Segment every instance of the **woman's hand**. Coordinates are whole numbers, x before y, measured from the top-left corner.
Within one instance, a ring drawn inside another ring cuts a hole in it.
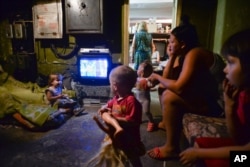
[[[183,165],[187,166],[191,167],[189,166],[193,166],[193,165],[197,160],[198,159],[197,150],[196,148],[189,148],[180,153],[180,161]]]
[[[152,82],[150,83],[156,83],[154,82],[158,81],[158,77],[159,75],[155,73],[153,73],[148,77],[148,81]]]
[[[167,54],[169,57],[170,58],[174,57],[173,56],[170,45],[168,43],[167,50]]]

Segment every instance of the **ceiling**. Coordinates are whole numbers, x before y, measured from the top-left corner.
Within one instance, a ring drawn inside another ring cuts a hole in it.
[[[164,20],[167,22],[172,22],[172,16],[173,0],[130,0],[130,14],[129,12],[130,17],[130,21],[144,20],[153,19],[160,20]]]

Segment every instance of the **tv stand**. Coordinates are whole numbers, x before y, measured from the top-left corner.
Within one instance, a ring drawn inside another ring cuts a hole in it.
[[[110,89],[110,85],[85,85],[78,83],[76,83],[75,87],[74,87],[76,92],[76,96],[78,100],[82,100],[84,104],[85,106],[86,104],[87,103],[105,103],[110,99],[112,98]]]

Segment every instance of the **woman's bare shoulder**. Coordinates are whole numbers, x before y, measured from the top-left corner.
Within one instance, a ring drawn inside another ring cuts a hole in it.
[[[203,54],[212,54],[212,52],[202,47],[196,47],[192,49],[187,53],[200,54],[202,53]]]
[[[205,57],[209,57],[213,56],[213,52],[210,51],[201,47],[197,47],[192,49],[187,53],[187,56],[194,57],[192,56],[197,56],[205,58]]]
[[[199,62],[203,62],[209,66],[213,63],[214,59],[213,52],[201,47],[197,47],[192,49],[187,53],[187,57],[191,58],[192,59],[197,58],[195,59],[199,60]]]

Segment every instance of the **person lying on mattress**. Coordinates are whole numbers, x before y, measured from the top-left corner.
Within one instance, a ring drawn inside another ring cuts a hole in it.
[[[65,122],[65,118],[61,110],[58,110],[40,102],[36,104],[35,99],[32,104],[25,96],[32,96],[32,94],[37,97],[37,93],[32,93],[34,87],[30,87],[31,84],[26,84],[16,80],[2,69],[0,64],[0,107],[1,105],[0,112],[0,120],[7,118],[12,117],[19,123],[24,127],[30,130],[43,130],[57,127]],[[20,96],[16,95],[19,90],[21,93],[21,88],[24,93]],[[12,91],[16,89],[16,92]],[[19,84],[19,87],[16,85]]]

